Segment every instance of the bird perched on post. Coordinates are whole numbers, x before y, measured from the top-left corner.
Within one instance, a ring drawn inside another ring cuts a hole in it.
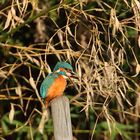
[[[58,62],[55,66],[52,73],[47,76],[43,81],[40,88],[40,93],[42,98],[46,100],[45,101],[46,107],[48,107],[50,101],[55,98],[55,97],[60,96],[62,95],[66,87],[67,81],[66,83],[66,79],[71,77],[75,77],[75,72],[74,74],[72,66],[69,63],[65,62]]]

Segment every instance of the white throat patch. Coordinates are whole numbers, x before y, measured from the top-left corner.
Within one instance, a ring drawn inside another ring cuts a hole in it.
[[[61,76],[65,79],[69,78],[67,76],[63,75]]]
[[[67,76],[63,75],[61,76],[65,79],[69,78]],[[61,70],[59,69],[55,72],[59,73]]]

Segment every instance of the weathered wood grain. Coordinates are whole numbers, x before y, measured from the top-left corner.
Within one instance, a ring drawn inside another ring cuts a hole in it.
[[[64,96],[59,96],[61,97],[57,97],[51,101],[51,107],[53,122],[54,132],[54,136],[55,140],[72,140],[72,129],[71,122],[70,111],[69,102],[68,98]]]

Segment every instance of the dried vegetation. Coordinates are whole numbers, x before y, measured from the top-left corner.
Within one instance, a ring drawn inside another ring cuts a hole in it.
[[[108,0],[106,2],[102,0],[98,1],[87,0],[81,1],[71,0],[59,1],[51,0],[53,1],[45,0],[41,1],[33,0],[4,0],[0,2],[0,60],[0,90],[1,138],[6,139],[10,137],[14,139],[35,139],[39,138],[44,139],[49,139],[52,134],[52,123],[50,119],[45,125],[40,119],[42,114],[42,101],[39,94],[39,90],[40,84],[43,79],[52,69],[57,61],[67,61],[74,65],[75,70],[79,77],[79,80],[70,83],[66,92],[71,101],[71,112],[75,139],[84,139],[89,137],[96,139],[110,139],[115,140],[120,138],[129,140],[133,138],[139,139],[140,126],[138,125],[140,116],[140,96],[139,77],[140,67],[139,63],[140,59],[139,55],[140,39],[139,33],[140,31],[140,2],[137,0],[128,1],[124,0],[120,1]],[[38,130],[38,127],[45,132],[43,137]]]

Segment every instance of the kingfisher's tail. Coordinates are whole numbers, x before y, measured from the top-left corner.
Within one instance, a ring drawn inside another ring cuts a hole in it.
[[[45,103],[45,107],[48,108],[49,106],[49,102],[47,100]]]
[[[49,106],[50,98],[48,96],[45,101],[45,107],[48,108]]]

